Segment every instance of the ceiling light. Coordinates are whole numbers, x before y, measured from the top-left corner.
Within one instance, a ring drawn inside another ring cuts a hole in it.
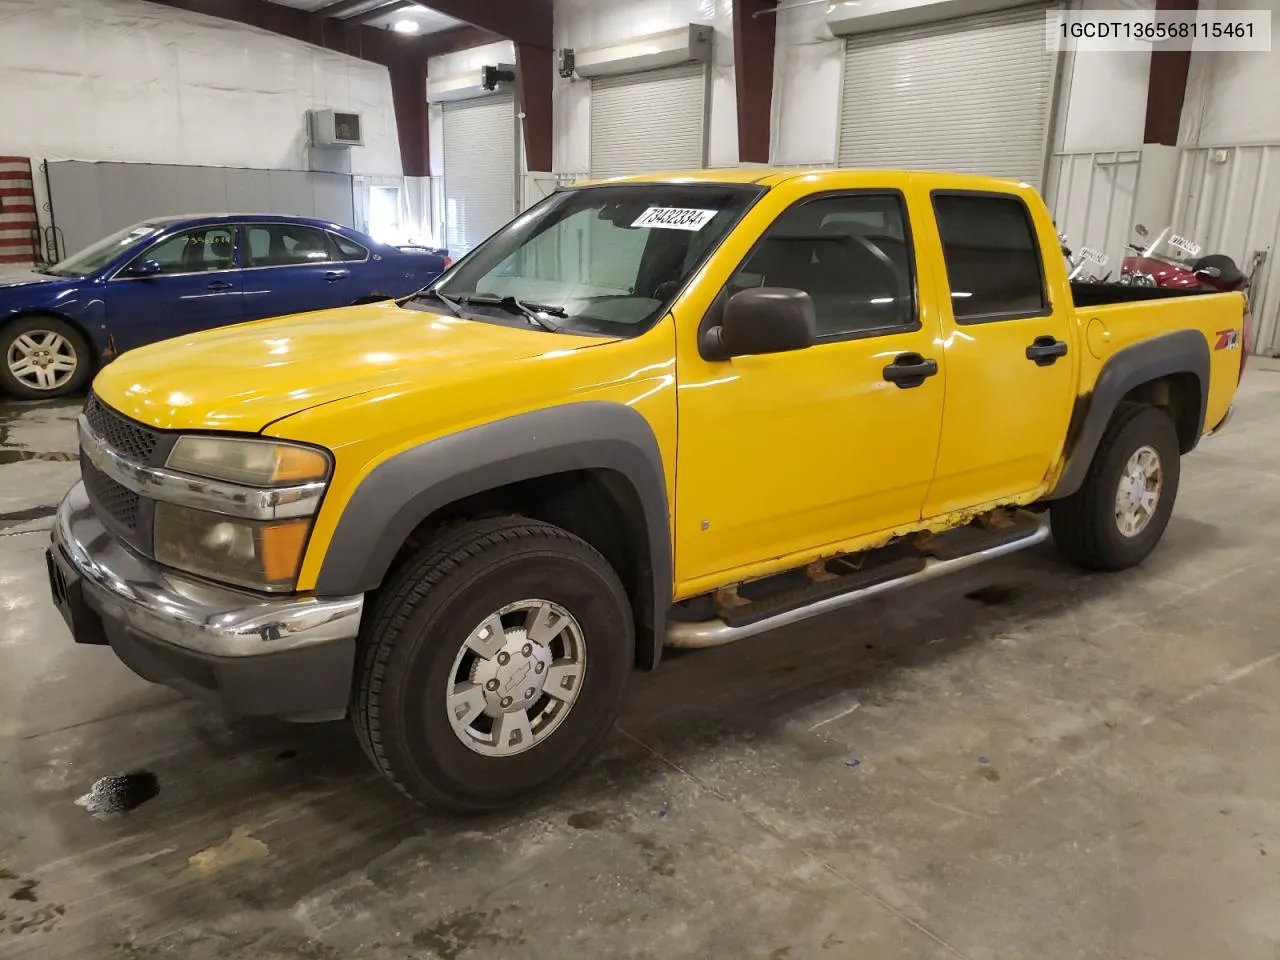
[[[413,34],[418,32],[419,28],[418,22],[408,19],[401,19],[393,22],[393,31],[403,34]]]

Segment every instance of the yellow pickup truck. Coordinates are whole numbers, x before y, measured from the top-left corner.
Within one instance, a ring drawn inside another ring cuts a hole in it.
[[[1089,569],[1116,570],[1138,563],[1157,545],[1175,504],[1181,457],[1227,420],[1243,366],[1247,303],[1243,294],[1170,295],[1163,289],[1069,284],[1050,212],[1027,184],[932,172],[746,170],[618,178],[559,191],[505,226],[424,291],[405,300],[244,324],[132,350],[99,372],[79,421],[82,477],[59,507],[48,557],[52,594],[78,642],[106,644],[141,677],[219,700],[229,712],[322,721],[349,715],[372,763],[409,798],[462,812],[495,809],[565,779],[607,735],[631,669],[657,666],[664,646],[705,648],[769,630],[1046,541]]]

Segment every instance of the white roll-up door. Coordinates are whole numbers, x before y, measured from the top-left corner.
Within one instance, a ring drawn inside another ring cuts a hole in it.
[[[640,73],[592,78],[590,113],[590,173],[594,178],[662,170],[696,169],[705,166],[706,86],[706,67],[698,61]]]
[[[509,93],[443,104],[445,221],[446,243],[453,258],[461,256],[515,216],[515,184],[516,180],[515,119],[513,97]]]
[[[847,39],[841,116],[839,157],[841,166],[928,169],[1009,177],[1040,185],[1047,148],[1056,57],[1045,45],[1045,14],[1049,4],[1037,4],[1003,11],[854,37]]]

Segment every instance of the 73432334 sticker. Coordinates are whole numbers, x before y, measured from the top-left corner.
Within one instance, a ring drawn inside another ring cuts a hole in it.
[[[640,227],[694,231],[700,231],[719,211],[714,210],[687,208],[650,207],[632,223],[632,227]]]

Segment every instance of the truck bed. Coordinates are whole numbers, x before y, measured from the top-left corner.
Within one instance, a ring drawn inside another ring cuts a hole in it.
[[[1177,298],[1195,297],[1220,292],[1210,289],[1170,289],[1155,287],[1135,286],[1111,282],[1104,283],[1072,281],[1070,285],[1073,301],[1077,307],[1091,307],[1111,304],[1141,302]]]

